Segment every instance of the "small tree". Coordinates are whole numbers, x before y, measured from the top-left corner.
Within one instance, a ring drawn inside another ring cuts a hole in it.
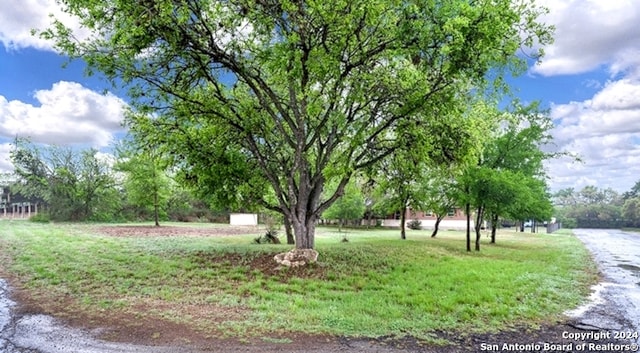
[[[416,210],[422,208],[425,195],[422,182],[426,166],[426,155],[422,155],[417,151],[397,150],[391,157],[381,163],[377,175],[377,189],[382,201],[377,207],[387,213],[400,213],[400,235],[401,239],[406,239],[406,215],[410,207]]]
[[[354,220],[361,220],[364,215],[366,207],[364,198],[360,189],[356,184],[352,182],[345,187],[344,195],[339,198],[336,202],[323,213],[323,218],[328,219],[339,220],[339,231],[342,231],[342,227],[345,221]]]
[[[115,169],[125,174],[124,187],[128,202],[132,205],[145,213],[151,213],[156,227],[160,225],[160,219],[166,216],[167,202],[171,194],[171,181],[165,173],[164,169],[160,165],[157,158],[150,153],[144,152],[121,152],[120,158]]]
[[[425,181],[424,179],[426,193],[425,198],[424,207],[435,215],[436,219],[431,237],[436,237],[441,222],[451,210],[456,207],[457,201],[456,197],[457,189],[456,181],[448,168],[433,168],[428,171]]]
[[[518,197],[539,193],[527,199],[530,203],[535,201],[536,207],[529,205],[530,216],[543,216],[550,217],[550,198],[544,189],[540,190],[534,182],[525,182],[545,177],[542,164],[545,159],[557,157],[565,153],[547,153],[541,148],[553,141],[549,132],[553,125],[547,114],[538,110],[537,102],[527,106],[521,106],[517,102],[512,110],[505,112],[494,111],[501,127],[494,132],[482,148],[476,164],[467,169],[463,178],[467,193],[467,200],[475,207],[476,217],[475,225],[476,239],[475,249],[480,250],[480,229],[487,211],[495,225],[501,214],[508,212],[510,206],[519,202]],[[535,191],[522,191],[518,185],[535,188]],[[492,239],[495,243],[495,231]],[[522,212],[524,205],[518,209]]]

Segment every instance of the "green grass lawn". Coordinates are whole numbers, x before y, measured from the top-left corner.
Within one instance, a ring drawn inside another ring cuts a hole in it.
[[[318,264],[301,269],[274,270],[269,258],[291,248],[287,245],[260,245],[251,243],[257,234],[216,237],[115,237],[98,234],[95,225],[38,224],[18,221],[0,221],[0,269],[44,301],[64,297],[71,302],[69,310],[81,310],[95,314],[105,310],[137,315],[149,315],[192,325],[195,330],[216,327],[214,336],[248,337],[270,333],[297,332],[360,336],[407,335],[426,339],[432,331],[484,332],[506,329],[524,324],[532,326],[561,319],[563,311],[579,304],[596,278],[595,267],[580,242],[567,231],[549,235],[501,231],[496,244],[491,246],[483,236],[482,252],[466,253],[463,232],[443,232],[431,239],[429,231],[408,231],[407,240],[399,240],[399,230],[349,230],[347,243],[339,242],[344,236],[333,229],[320,228],[317,233]]]

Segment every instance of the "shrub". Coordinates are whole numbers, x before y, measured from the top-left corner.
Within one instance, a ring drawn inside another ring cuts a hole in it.
[[[258,244],[279,244],[281,243],[278,237],[278,233],[277,230],[267,230],[267,232],[262,236],[258,237],[254,239],[254,242]]]
[[[50,221],[50,217],[48,213],[41,212],[34,215],[29,218],[29,221],[33,222],[44,223],[49,223]]]
[[[414,230],[420,230],[421,228],[421,221],[417,219],[414,219],[409,222],[408,221],[407,227]]]
[[[566,218],[558,222],[562,223],[562,227],[565,228],[572,229],[577,228],[577,220],[574,218]]]

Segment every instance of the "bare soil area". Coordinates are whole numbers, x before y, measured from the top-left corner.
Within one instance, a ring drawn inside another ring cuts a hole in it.
[[[191,323],[205,316],[210,323],[212,318],[220,322],[247,314],[240,308],[230,308],[213,305],[183,305],[178,308],[167,308],[167,303],[140,302],[125,310],[92,312],[77,310],[81,304],[71,298],[48,297],[44,294],[35,294],[21,288],[21,284],[12,279],[13,292],[12,297],[19,303],[17,316],[31,314],[46,314],[54,316],[70,326],[85,329],[105,340],[153,346],[168,346],[200,352],[204,351],[227,352],[423,352],[471,352],[494,351],[531,352],[564,352],[591,351],[577,346],[584,344],[594,343],[602,345],[623,343],[613,339],[577,341],[566,337],[568,332],[589,332],[580,323],[571,321],[546,323],[533,330],[524,326],[489,334],[481,334],[461,332],[433,332],[433,338],[445,340],[451,344],[442,346],[408,337],[388,337],[366,338],[303,334],[294,332],[262,332],[253,336],[259,338],[230,338],[216,327],[195,326]],[[151,226],[102,226],[97,229],[102,234],[121,237],[162,236],[224,236],[260,232],[256,227],[216,228],[211,227]],[[202,262],[225,261],[240,265],[249,265],[269,276],[281,276],[280,280],[285,281],[290,277],[306,278],[311,276],[321,278],[325,275],[322,267],[317,265],[313,268],[303,267],[282,272],[275,269],[273,254],[266,254],[247,260],[233,253],[217,258],[204,253],[198,256]],[[167,312],[175,312],[188,319],[181,323],[154,313]],[[597,352],[614,352],[619,350],[606,350],[599,346]]]
[[[104,226],[96,227],[96,231],[102,234],[118,237],[156,237],[160,236],[164,237],[181,236],[208,237],[206,236],[228,236],[248,234],[259,234],[262,230],[256,226],[217,227],[201,226],[159,226],[161,227],[142,225],[130,225],[122,226],[119,225],[115,226]]]

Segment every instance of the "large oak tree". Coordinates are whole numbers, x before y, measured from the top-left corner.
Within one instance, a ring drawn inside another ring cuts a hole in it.
[[[550,28],[535,22],[541,11],[531,0],[225,0],[60,0],[67,12],[76,16],[94,35],[79,42],[59,21],[43,34],[55,40],[59,49],[72,57],[85,59],[91,70],[100,71],[119,85],[128,87],[133,109],[129,122],[133,135],[163,147],[162,152],[175,157],[187,179],[196,184],[219,182],[214,188],[234,197],[242,196],[283,214],[293,225],[297,249],[313,248],[316,219],[341,195],[354,172],[371,166],[412,142],[404,133],[420,128],[420,122],[441,119],[435,112],[461,96],[455,89],[462,81],[478,87],[485,85],[488,73],[499,74],[501,68],[522,68],[522,60],[515,55],[520,49],[550,42]],[[339,185],[330,197],[322,199],[324,185],[331,180]]]

